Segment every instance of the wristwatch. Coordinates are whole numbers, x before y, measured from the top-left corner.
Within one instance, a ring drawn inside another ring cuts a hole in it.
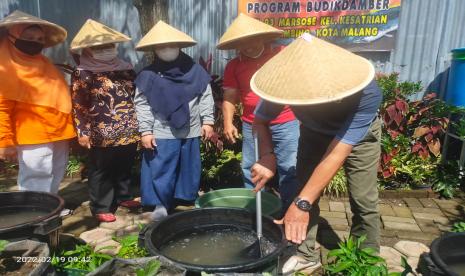
[[[310,212],[313,207],[311,203],[309,201],[299,198],[301,197],[296,197],[294,200],[295,205],[301,210],[303,211]]]

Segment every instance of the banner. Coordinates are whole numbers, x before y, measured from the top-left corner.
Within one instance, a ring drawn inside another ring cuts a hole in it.
[[[319,0],[309,1],[283,0],[279,1],[273,0],[238,0],[238,11],[251,17],[255,18],[284,31],[283,38],[285,43],[289,43],[291,39],[298,37],[305,32],[309,32],[318,37],[336,44],[353,51],[389,51],[395,48],[395,39],[399,21],[401,0]]]

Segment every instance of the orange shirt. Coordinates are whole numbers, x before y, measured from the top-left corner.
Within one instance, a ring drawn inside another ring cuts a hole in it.
[[[40,144],[69,139],[74,138],[76,134],[73,126],[72,115],[63,113],[53,108],[10,100],[0,97],[0,148],[17,145]]]

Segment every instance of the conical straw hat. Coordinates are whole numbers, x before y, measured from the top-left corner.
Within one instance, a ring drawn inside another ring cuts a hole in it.
[[[356,93],[364,88],[373,80],[375,73],[374,67],[369,61],[342,48],[308,34],[305,34],[293,42],[262,66],[253,76],[250,83],[252,90],[259,96],[268,101],[284,104],[297,105],[304,105],[317,104],[336,101]]]
[[[136,47],[137,50],[147,51],[151,50],[150,48],[154,46],[160,46],[160,45],[176,43],[181,48],[193,46],[197,43],[192,37],[160,20],[139,42]]]
[[[45,33],[45,47],[49,47],[54,46],[65,41],[67,35],[67,31],[62,27],[56,24],[50,22],[31,15],[18,10],[17,10],[12,13],[6,17],[0,20],[0,28],[8,28],[15,25],[38,25],[42,27]]]
[[[220,39],[217,48],[222,50],[235,49],[243,40],[255,37],[259,37],[265,40],[272,40],[278,38],[284,32],[271,26],[256,19],[250,17],[241,13],[239,15],[232,23]]]
[[[88,19],[84,24],[76,35],[73,39],[71,43],[70,50],[74,51],[85,48],[112,43],[124,42],[132,40],[131,38],[109,27],[91,19]]]

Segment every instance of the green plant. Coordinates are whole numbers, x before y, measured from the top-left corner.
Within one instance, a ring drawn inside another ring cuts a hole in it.
[[[72,177],[81,172],[85,162],[85,157],[78,155],[70,155],[68,163],[66,169],[66,174],[68,177]]]
[[[10,243],[8,241],[4,240],[0,240],[0,253],[5,250],[6,246]]]
[[[409,97],[420,91],[421,87],[420,83],[399,82],[397,73],[389,75],[379,75],[377,81],[384,93],[384,100],[381,110],[381,116],[383,120],[382,149],[379,171],[380,182],[387,188],[413,188],[426,185],[424,184],[433,178],[440,159],[441,140],[448,125],[448,115],[451,109],[442,101],[436,98],[434,93],[428,94],[419,101],[411,101]]]
[[[435,173],[434,178],[433,190],[439,193],[442,197],[447,198],[452,198],[456,194],[457,190],[463,182],[463,178],[461,178],[465,172],[460,170],[459,161],[448,161],[447,163],[441,164],[438,167]]]
[[[87,271],[92,271],[103,264],[105,262],[112,259],[113,257],[107,254],[99,253],[103,250],[107,249],[112,248],[111,246],[102,248],[96,251],[94,251],[90,245],[86,244],[87,245],[76,245],[74,250],[72,250],[61,252],[60,256],[54,255],[51,262],[52,266],[61,269],[77,269]]]
[[[336,196],[334,197],[339,197],[347,193],[347,180],[345,175],[345,171],[342,167],[336,174],[331,181],[327,187],[325,188],[324,193],[327,195]]]
[[[465,139],[465,118],[461,118],[456,122],[452,122],[452,126],[454,130],[454,134],[455,134],[462,139]]]
[[[350,237],[343,242],[339,243],[339,248],[332,250],[328,253],[328,258],[335,258],[325,266],[325,275],[345,275],[360,276],[364,275],[373,276],[385,276],[389,275],[385,260],[381,257],[375,255],[375,250],[371,248],[362,248],[361,245],[367,237],[363,236],[357,239]]]
[[[161,265],[160,261],[156,260],[152,260],[148,262],[144,268],[140,268],[135,271],[137,276],[153,276],[157,275],[158,272],[161,266]]]
[[[145,248],[140,248],[138,245],[138,235],[126,235],[128,236],[120,237],[114,237],[113,240],[114,240],[121,244],[121,247],[116,256],[126,259],[139,258],[148,256],[148,253]]]
[[[462,221],[454,223],[453,227],[451,231],[454,232],[458,233],[461,232],[465,232],[465,221]]]

